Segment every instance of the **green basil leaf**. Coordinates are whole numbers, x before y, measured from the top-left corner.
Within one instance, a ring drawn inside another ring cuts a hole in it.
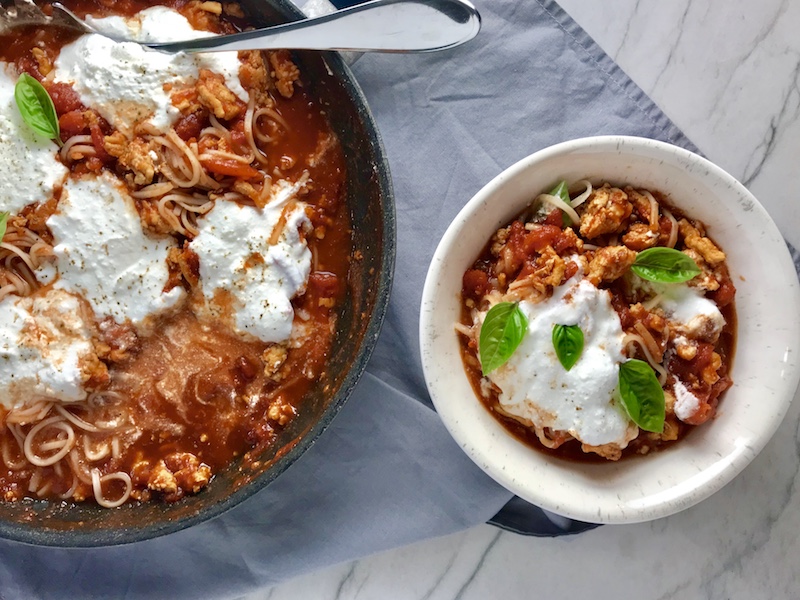
[[[664,283],[678,283],[690,280],[702,272],[693,259],[678,250],[664,247],[653,247],[639,252],[631,268],[634,273],[643,279],[650,281]]]
[[[565,180],[561,180],[549,193],[549,195],[556,196],[563,200],[566,204],[571,205],[571,199],[569,195],[567,183]],[[571,218],[566,213],[562,212],[561,214],[562,218],[562,227],[570,227],[573,223]]]
[[[488,311],[481,328],[479,343],[479,351],[482,371],[485,376],[492,371],[501,366],[509,359],[521,342],[527,330],[528,324],[528,319],[516,303],[504,302],[494,306]]]
[[[643,430],[658,433],[663,432],[665,417],[665,403],[663,390],[652,368],[646,363],[640,360],[632,359],[620,365],[619,372],[619,395],[626,412],[634,423]]]
[[[10,212],[0,212],[0,241],[2,241],[7,229],[7,221],[10,215]]]
[[[61,146],[60,132],[57,114],[52,99],[45,88],[34,78],[24,72],[19,78],[15,86],[15,100],[21,115],[26,124],[37,133],[43,136],[54,140]]]
[[[567,183],[565,180],[561,180],[549,193],[549,195],[556,196],[558,197],[566,203],[569,204],[571,203],[571,199],[569,195]]]
[[[552,340],[558,359],[567,372],[576,364],[582,353],[584,346],[584,334],[578,325],[572,325],[568,326],[557,324],[553,327]]]

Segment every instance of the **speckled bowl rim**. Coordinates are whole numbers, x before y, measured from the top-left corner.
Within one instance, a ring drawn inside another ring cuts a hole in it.
[[[420,343],[424,377],[434,404],[448,431],[472,460],[497,482],[531,503],[561,515],[594,523],[629,523],[646,521],[677,513],[705,499],[728,483],[754,459],[776,431],[791,403],[800,378],[797,355],[800,344],[800,290],[794,265],[782,236],[769,215],[748,190],[725,171],[704,158],[676,146],[649,139],[624,136],[597,136],[564,142],[536,152],[503,171],[468,202],[447,229],[432,259],[421,298]],[[493,231],[511,220],[537,192],[560,179],[601,178],[606,171],[613,182],[653,187],[669,194],[673,203],[704,223],[729,256],[729,266],[737,284],[738,344],[732,374],[736,383],[723,400],[718,417],[668,450],[614,463],[597,464],[566,461],[533,450],[509,434],[479,402],[466,379],[453,325],[458,316],[461,276],[477,256]],[[692,202],[676,197],[675,190],[691,193]],[[734,235],[748,243],[725,244]],[[769,298],[768,310],[760,306]]]

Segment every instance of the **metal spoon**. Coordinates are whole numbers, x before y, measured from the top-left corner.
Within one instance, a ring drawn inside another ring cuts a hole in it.
[[[164,52],[201,52],[280,49],[334,50],[364,52],[431,52],[455,47],[474,38],[480,30],[480,15],[468,0],[374,0],[323,16],[241,33],[168,43],[149,43],[121,38],[90,25],[59,3],[52,4],[58,24],[77,28],[86,33],[97,33],[118,41],[134,42]]]

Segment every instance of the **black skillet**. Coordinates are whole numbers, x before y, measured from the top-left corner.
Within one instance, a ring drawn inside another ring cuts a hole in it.
[[[0,504],[0,537],[36,545],[70,547],[91,547],[131,543],[167,534],[198,524],[221,514],[267,486],[305,452],[330,423],[347,399],[363,371],[377,339],[388,302],[394,265],[396,240],[394,199],[388,166],[379,134],[362,92],[342,59],[335,53],[298,53],[295,57],[311,93],[322,105],[343,146],[347,171],[346,197],[354,226],[352,249],[364,258],[353,263],[349,279],[349,294],[338,315],[338,331],[333,343],[325,377],[317,381],[304,400],[298,416],[279,436],[275,444],[257,458],[262,466],[243,475],[236,464],[219,473],[202,493],[171,504],[156,503],[130,504],[114,509],[103,509],[94,504],[74,504],[38,501]],[[302,18],[302,14],[287,0],[240,0],[252,26],[263,26]]]

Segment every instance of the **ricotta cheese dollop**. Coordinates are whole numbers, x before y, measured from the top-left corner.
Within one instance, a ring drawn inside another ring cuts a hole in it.
[[[703,292],[686,284],[662,284],[662,297],[659,304],[671,321],[677,325],[677,330],[692,337],[716,339],[725,324],[725,319],[716,304],[704,296]]]
[[[554,289],[552,297],[541,303],[522,301],[518,305],[528,318],[528,329],[521,343],[508,362],[488,375],[489,379],[500,388],[499,401],[505,411],[533,422],[537,427],[566,431],[585,444],[596,446],[614,443],[623,449],[638,433],[638,428],[632,423],[613,397],[618,381],[619,364],[626,360],[623,350],[623,333],[619,318],[611,305],[609,292],[599,289],[583,278],[580,271],[574,277]],[[578,362],[568,371],[559,363],[552,341],[552,331],[555,324],[580,326],[584,336],[584,349]]]
[[[167,251],[176,244],[173,239],[152,239],[144,233],[133,199],[124,191],[122,183],[107,172],[99,176],[88,176],[78,179],[69,179],[64,186],[57,212],[48,219],[47,223],[55,238],[54,250],[58,275],[55,286],[83,296],[89,302],[97,317],[110,316],[120,323],[129,320],[136,325],[145,323],[148,318],[159,312],[176,305],[186,294],[180,286],[163,293],[169,275],[166,260]]]
[[[675,416],[680,420],[685,422],[690,419],[696,414],[700,407],[700,401],[680,380],[676,380],[673,386],[673,390],[675,398],[675,402],[673,408]]]
[[[291,336],[294,311],[290,300],[304,289],[311,269],[311,254],[299,230],[310,226],[303,203],[292,201],[298,187],[284,183],[265,209],[239,205],[234,202],[218,200],[212,210],[200,220],[198,225],[200,232],[191,243],[191,248],[199,257],[201,282],[205,303],[199,310],[209,310],[217,316],[224,316],[233,308],[233,329],[240,334],[248,334],[267,342],[279,342],[287,340]],[[285,219],[285,225],[275,244],[269,244],[273,231],[281,219]]]
[[[84,377],[81,363],[84,358],[94,354],[91,342],[92,332],[89,324],[83,317],[79,301],[76,297],[62,290],[51,289],[43,295],[23,298],[8,296],[0,302],[0,379],[5,383],[0,388],[0,404],[9,409],[27,404],[34,400],[37,396],[55,398],[65,401],[79,401],[85,399],[87,394],[82,385]]]
[[[10,74],[6,63],[0,62],[0,166],[0,211],[7,211],[13,214],[19,213],[24,207],[32,203],[47,200],[52,197],[55,188],[60,186],[67,173],[67,169],[55,158],[59,148],[54,142],[36,134],[24,122],[14,99],[14,92],[16,77]]]
[[[102,35],[88,34],[65,46],[55,62],[55,80],[71,83],[84,104],[95,109],[117,129],[127,132],[133,124],[148,119],[157,128],[166,131],[180,114],[170,101],[170,89],[186,86],[198,78],[200,69],[208,69],[224,77],[226,86],[243,101],[247,102],[249,98],[239,79],[240,63],[237,52],[202,53],[194,54],[157,52],[130,42],[116,42]],[[112,35],[122,36],[145,42],[167,42],[213,36],[217,34],[193,29],[188,20],[175,10],[160,6],[145,9],[132,18],[112,17],[86,19],[95,27]]]
[[[712,301],[706,298],[702,290],[691,286],[686,283],[657,283],[646,281],[634,275],[632,282],[634,289],[653,299],[654,304],[662,309],[676,331],[693,338],[710,339],[716,339],[725,325],[725,319],[717,305]]]

